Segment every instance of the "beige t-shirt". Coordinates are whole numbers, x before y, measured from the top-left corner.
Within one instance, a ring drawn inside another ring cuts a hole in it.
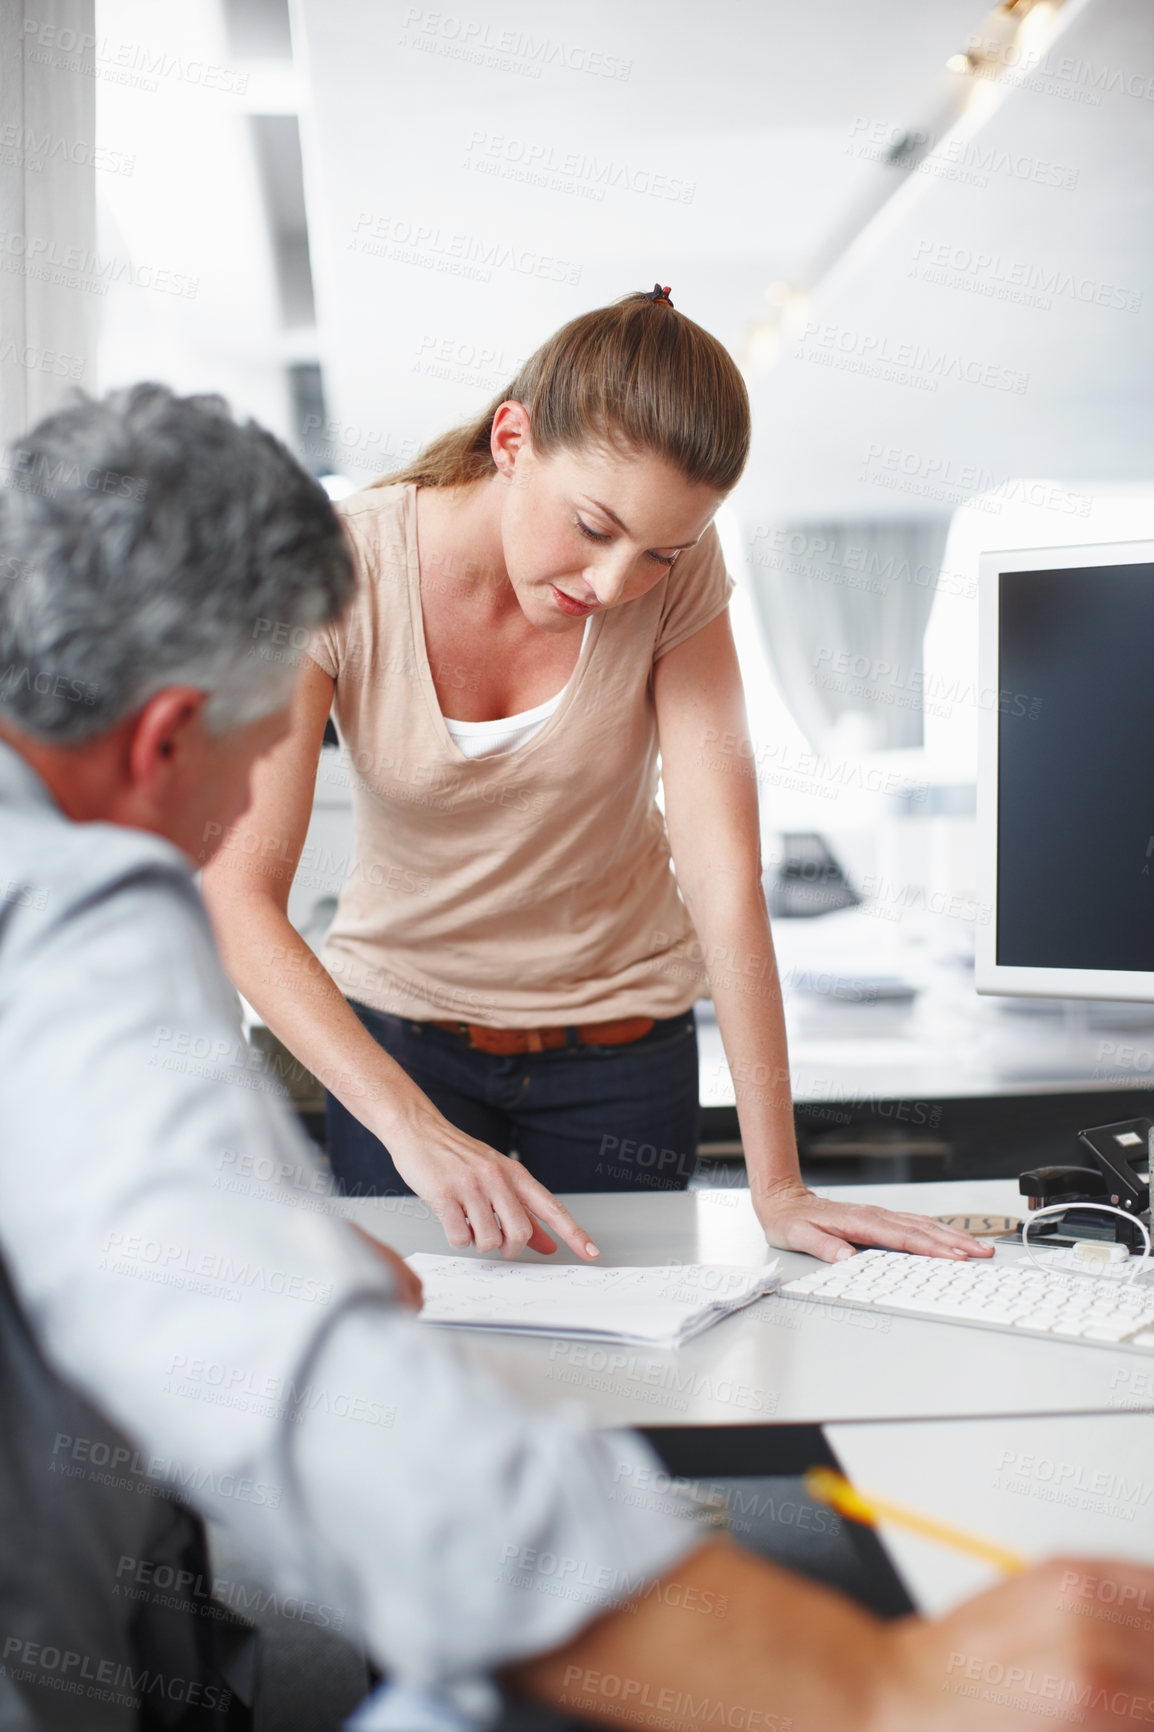
[[[556,711],[532,738],[509,754],[467,759],[449,737],[430,673],[421,610],[414,485],[403,484],[361,492],[340,502],[360,573],[356,596],[340,622],[315,634],[308,653],[336,681],[334,718],[352,765],[356,852],[321,959],[344,993],[378,1010],[422,1020],[456,1017],[497,1027],[568,1025],[635,1015],[672,1016],[688,1008],[706,984],[696,939],[673,875],[667,832],[657,803],[658,743],[651,674],[654,662],[723,612],[732,589],[713,527],[645,596],[592,616],[578,662]],[[455,669],[441,674],[452,688]]]

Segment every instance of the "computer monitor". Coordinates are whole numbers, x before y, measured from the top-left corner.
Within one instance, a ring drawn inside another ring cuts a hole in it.
[[[1152,541],[983,554],[979,582],[979,689],[978,866],[980,907],[975,980],[978,992],[1154,1002],[1154,545]]]

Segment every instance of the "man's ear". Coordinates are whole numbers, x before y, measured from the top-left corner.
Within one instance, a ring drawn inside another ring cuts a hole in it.
[[[494,416],[490,438],[491,453],[499,473],[507,480],[511,480],[518,460],[523,452],[531,448],[529,411],[516,400],[507,400],[499,406]]]
[[[193,686],[175,685],[156,693],[139,713],[128,741],[127,769],[135,790],[151,803],[161,801],[174,777],[182,771],[189,747],[202,733],[202,713],[209,694]]]

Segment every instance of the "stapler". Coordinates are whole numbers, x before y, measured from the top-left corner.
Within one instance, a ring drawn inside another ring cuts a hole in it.
[[[1142,1252],[1146,1243],[1137,1221],[1150,1228],[1150,1163],[1154,1148],[1154,1119],[1140,1118],[1087,1129],[1077,1133],[1084,1150],[1090,1155],[1092,1164],[1035,1167],[1021,1174],[1018,1186],[1031,1211],[1065,1205],[1064,1215],[1042,1221],[1030,1235],[1032,1243],[1068,1246],[1084,1241],[1124,1245],[1128,1250]],[[1079,1208],[1084,1204],[1105,1204],[1122,1213],[1108,1213],[1100,1208]]]

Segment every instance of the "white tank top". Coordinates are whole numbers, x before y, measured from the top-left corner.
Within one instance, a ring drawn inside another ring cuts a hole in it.
[[[558,707],[567,687],[563,688],[550,699],[532,709],[507,717],[489,721],[469,722],[444,717],[445,725],[454,743],[466,758],[472,759],[512,752],[535,735]],[[592,613],[585,621],[582,645],[587,637],[593,617]]]

